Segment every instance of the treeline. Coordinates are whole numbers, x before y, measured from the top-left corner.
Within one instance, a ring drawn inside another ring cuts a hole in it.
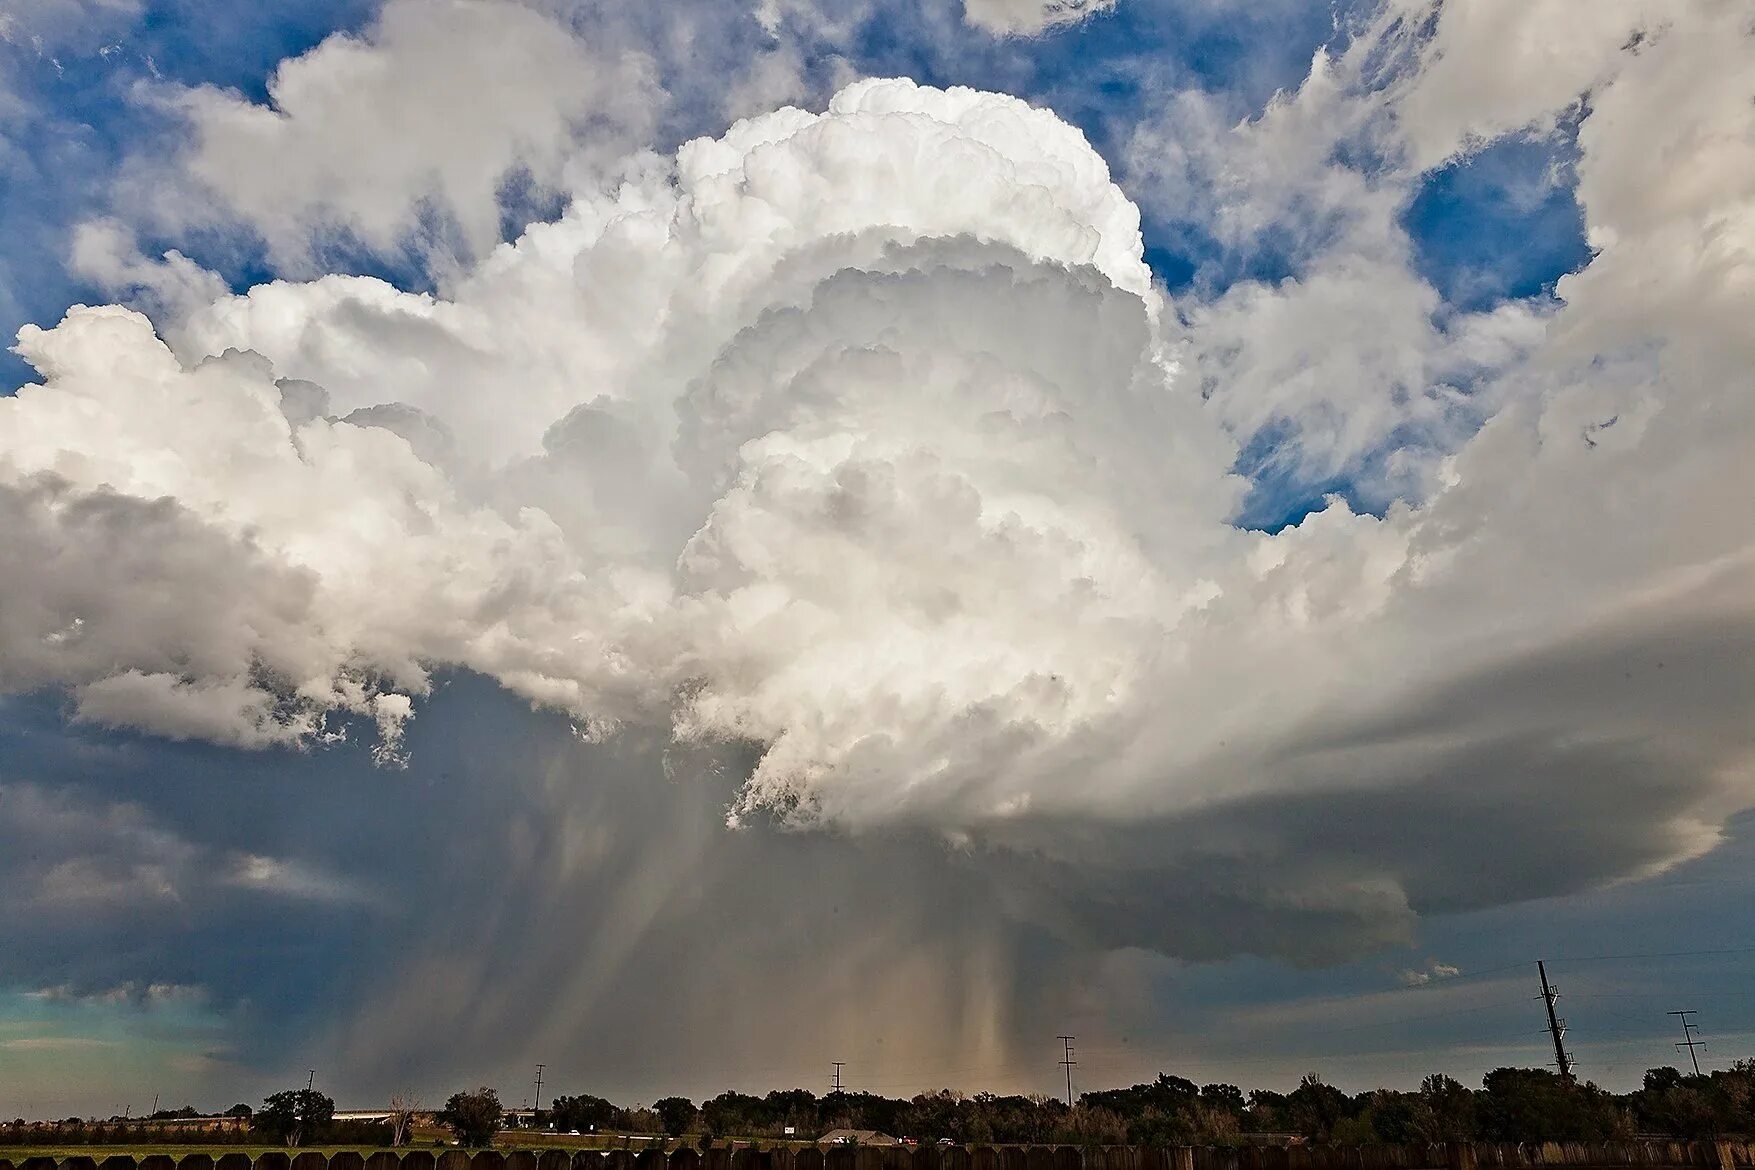
[[[395,1127],[383,1122],[334,1120],[334,1100],[319,1092],[301,1088],[272,1094],[259,1110],[240,1103],[218,1116],[204,1116],[190,1106],[157,1111],[141,1122],[115,1116],[105,1121],[72,1117],[57,1122],[29,1123],[20,1118],[0,1127],[0,1146],[204,1145],[236,1146],[243,1137],[265,1144],[297,1146],[301,1144],[390,1146],[397,1135]]]
[[[760,1097],[728,1090],[700,1104],[675,1096],[628,1108],[592,1095],[559,1096],[534,1119],[539,1128],[568,1132],[664,1135],[708,1146],[720,1138],[809,1140],[834,1129],[867,1130],[929,1142],[946,1139],[961,1145],[1018,1144],[1220,1146],[1249,1143],[1252,1135],[1296,1135],[1321,1146],[1454,1142],[1612,1141],[1647,1135],[1692,1139],[1755,1135],[1755,1060],[1743,1060],[1724,1070],[1692,1076],[1667,1067],[1647,1071],[1640,1089],[1621,1095],[1588,1083],[1569,1083],[1549,1070],[1502,1068],[1486,1074],[1479,1090],[1437,1073],[1412,1091],[1379,1089],[1351,1095],[1311,1073],[1290,1093],[1195,1082],[1168,1074],[1128,1088],[1086,1092],[1071,1108],[1054,1097],[936,1091],[904,1099],[857,1092],[772,1091]],[[246,1128],[253,1141],[271,1145],[390,1146],[408,1139],[413,1106],[393,1114],[393,1123],[334,1121],[332,1099],[302,1088],[271,1095],[257,1111],[236,1105],[222,1118],[195,1125],[192,1108],[164,1111],[165,1122],[150,1125],[120,1119],[0,1124],[0,1145],[235,1145]],[[510,1120],[493,1089],[486,1088],[454,1094],[434,1116],[466,1146],[486,1146]]]
[[[1667,1067],[1648,1070],[1639,1090],[1619,1095],[1589,1083],[1568,1083],[1549,1070],[1504,1068],[1488,1073],[1477,1090],[1439,1073],[1428,1077],[1413,1091],[1378,1089],[1352,1095],[1309,1074],[1289,1093],[1194,1082],[1168,1074],[1133,1087],[1084,1093],[1073,1108],[1054,1098],[937,1091],[905,1099],[842,1091],[821,1096],[799,1088],[758,1096],[728,1091],[698,1105],[676,1096],[628,1109],[594,1096],[560,1096],[537,1124],[560,1130],[763,1138],[812,1137],[833,1129],[871,1130],[929,1141],[946,1138],[961,1144],[1020,1143],[1215,1145],[1242,1143],[1252,1134],[1295,1134],[1320,1145],[1463,1141],[1602,1141],[1652,1134],[1686,1139],[1755,1134],[1755,1060],[1744,1060],[1725,1070],[1692,1076]]]

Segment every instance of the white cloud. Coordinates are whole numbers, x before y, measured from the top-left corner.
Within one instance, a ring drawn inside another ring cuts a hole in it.
[[[1582,6],[1562,0],[1472,0],[1467,3],[1436,3],[1431,0],[1392,0],[1386,11],[1400,26],[1383,34],[1415,58],[1406,81],[1395,95],[1395,117],[1415,167],[1430,167],[1463,150],[1518,130],[1550,130],[1559,116],[1576,111],[1583,97],[1610,81],[1638,43],[1673,20],[1686,24],[1708,10],[1729,11],[1723,0],[1603,0]],[[1437,27],[1422,39],[1426,26],[1435,19]]]
[[[107,1007],[126,1006],[153,1008],[173,1003],[203,1000],[205,993],[201,987],[171,982],[142,982],[128,981],[112,986],[82,990],[66,982],[26,993],[27,997],[50,1003],[103,1006]]]
[[[142,10],[141,0],[0,0],[0,40],[24,47],[44,56],[68,52],[89,52],[108,39],[122,35],[139,17]]]
[[[224,280],[174,249],[156,261],[142,255],[133,231],[116,219],[101,219],[77,225],[72,234],[70,261],[73,272],[116,295],[129,297],[159,315],[174,318],[220,298],[229,291]]]
[[[597,53],[564,25],[514,0],[390,0],[365,35],[334,35],[304,55],[283,62],[269,81],[266,106],[211,87],[162,90],[157,97],[188,117],[196,142],[185,164],[190,177],[217,196],[222,207],[261,232],[279,263],[296,268],[307,263],[311,240],[326,231],[352,233],[371,249],[387,251],[434,230],[422,215],[450,216],[468,253],[480,256],[499,240],[500,186],[518,170],[545,191],[596,179],[597,171],[646,139],[664,99],[647,60],[635,52]],[[173,221],[186,212],[161,195],[159,214]]]
[[[1410,968],[1401,970],[1397,974],[1398,981],[1405,987],[1423,987],[1431,984],[1435,981],[1451,978],[1460,974],[1461,970],[1456,966],[1439,962],[1431,959],[1423,968]]]
[[[65,686],[85,717],[246,744],[312,742],[338,711],[396,730],[438,666],[474,669],[605,734],[621,724],[663,727],[682,742],[752,742],[760,753],[734,813],[851,829],[920,824],[964,840],[1030,904],[1086,922],[1092,937],[1196,953],[1336,945],[1396,938],[1415,912],[1526,897],[1654,868],[1711,847],[1723,816],[1752,803],[1748,704],[1755,568],[1747,441],[1755,426],[1746,323],[1753,199],[1744,32],[1727,10],[1699,5],[1600,85],[1581,132],[1580,195],[1599,254],[1548,314],[1513,308],[1441,319],[1393,220],[1409,165],[1367,180],[1334,160],[1336,143],[1395,133],[1393,97],[1357,99],[1343,59],[1244,127],[1205,121],[1179,175],[1194,189],[1254,191],[1227,228],[1241,240],[1320,208],[1300,279],[1182,307],[1163,303],[1144,266],[1137,211],[1077,130],[1010,97],[886,81],[852,85],[821,115],[785,108],[640,164],[616,190],[588,192],[430,297],[347,276],[265,286],[164,321],[168,347],[138,314],[89,308],[20,340],[45,381],[0,404],[0,485],[14,500],[0,656],[10,688]],[[1378,518],[1337,503],[1272,537],[1233,526],[1246,485],[1229,473],[1241,445],[1278,428],[1306,472],[1358,467],[1373,454],[1414,489]],[[1477,849],[1519,834],[1556,793],[1581,799],[1565,845],[1482,872]],[[1202,934],[1140,891],[1176,886],[1251,908],[1247,928]],[[1722,69],[1702,82],[1695,61],[1716,42]],[[1512,115],[1489,111],[1461,124],[1487,134]],[[1347,128],[1308,146],[1327,109]]]
[[[1114,8],[1118,0],[963,0],[966,21],[971,25],[997,35],[1038,35],[1050,29],[1077,22]]]
[[[246,889],[290,898],[330,903],[345,903],[362,901],[361,893],[342,880],[300,862],[250,853],[234,853],[225,863],[222,882]]]

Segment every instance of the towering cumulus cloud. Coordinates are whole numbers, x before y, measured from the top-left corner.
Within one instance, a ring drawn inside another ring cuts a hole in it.
[[[1708,848],[1725,816],[1754,801],[1755,521],[1750,512],[1752,225],[1748,31],[1709,4],[1605,70],[1581,133],[1580,194],[1597,256],[1561,286],[1559,308],[1483,315],[1451,333],[1446,358],[1384,380],[1349,380],[1341,357],[1316,381],[1278,351],[1304,311],[1248,316],[1291,289],[1216,308],[1175,305],[1149,278],[1136,209],[1082,136],[1049,112],[1001,95],[878,79],[844,88],[820,115],[782,108],[658,158],[634,155],[619,186],[583,195],[430,296],[358,276],[264,285],[152,321],[121,307],[81,308],[18,343],[43,378],[0,406],[4,685],[67,690],[76,719],[250,746],[317,743],[363,724],[392,763],[436,670],[476,671],[600,738],[656,729],[677,745],[748,749],[729,820],[846,830],[923,826],[1000,876],[1008,905],[1101,942],[1200,956],[1245,949],[1332,953],[1404,932],[1412,913],[1549,894],[1658,867]],[[1407,488],[1378,516],[1339,501],[1274,534],[1244,528],[1239,455],[1277,435],[1339,466],[1367,449]],[[1544,111],[1495,112],[1457,129],[1410,103],[1385,124],[1409,166]],[[1670,101],[1698,51],[1722,56],[1725,93]],[[1533,844],[1543,807],[1588,794],[1565,834]],[[1669,165],[1643,165],[1662,109]],[[1373,327],[1336,309],[1338,344]]]

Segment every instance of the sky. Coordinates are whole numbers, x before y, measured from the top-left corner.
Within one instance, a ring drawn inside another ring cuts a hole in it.
[[[1671,1009],[1696,1008],[1714,1067],[1755,1053],[1755,331],[1755,23],[1735,0],[731,0],[335,0],[251,7],[206,0],[0,0],[0,334],[0,597],[0,1117],[135,1114],[157,1100],[217,1109],[315,1078],[346,1107],[491,1083],[516,1103],[540,1060],[550,1089],[637,1100],[825,1084],[835,1060],[853,1089],[1055,1091],[1062,1033],[1079,1037],[1075,1087],[1112,1087],[1158,1073],[1285,1088],[1311,1070],[1350,1090],[1551,1060],[1534,961],[1548,962],[1581,1074],[1618,1089],[1676,1057]]]

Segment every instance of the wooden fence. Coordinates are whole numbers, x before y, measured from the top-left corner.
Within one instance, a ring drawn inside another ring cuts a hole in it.
[[[371,1152],[270,1151],[253,1157],[244,1153],[170,1155],[0,1158],[0,1170],[1538,1170],[1548,1167],[1612,1170],[1643,1167],[1682,1167],[1721,1170],[1755,1167],[1749,1142],[1628,1141],[1600,1143],[1450,1143],[1402,1145],[1255,1147],[1181,1147],[1075,1146],[807,1148],[613,1151],[381,1151]]]

